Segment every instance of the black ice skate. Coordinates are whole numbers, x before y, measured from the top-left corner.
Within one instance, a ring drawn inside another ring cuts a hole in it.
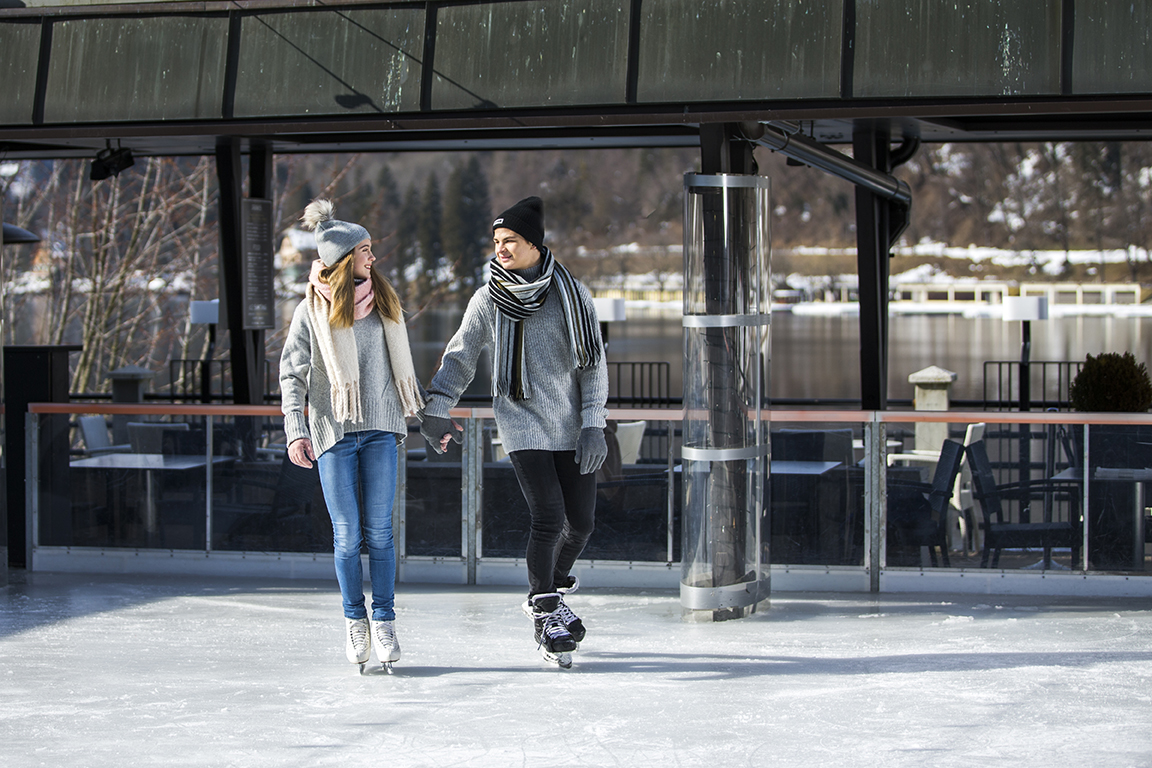
[[[586,629],[581,620],[566,603],[565,597],[579,589],[579,580],[575,575],[570,575],[562,582],[558,582],[557,591],[561,596],[559,611],[567,629],[577,643],[583,642],[586,633]]]
[[[548,661],[553,662],[564,668],[569,668],[572,664],[570,652],[577,648],[577,643],[566,627],[559,609],[562,603],[560,594],[555,592],[533,595],[525,605],[526,610],[534,620],[535,638],[543,656]]]

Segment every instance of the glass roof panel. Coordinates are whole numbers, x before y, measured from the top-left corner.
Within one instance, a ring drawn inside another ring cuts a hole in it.
[[[626,95],[627,50],[629,15],[628,4],[610,0],[585,0],[579,3],[535,1],[441,7],[438,12],[432,106],[437,110],[509,107],[623,103]]]
[[[236,117],[358,113],[388,113],[418,110],[420,103],[424,25],[424,10],[417,8],[359,10],[332,10],[262,14],[244,17],[234,112]]]
[[[54,22],[45,104],[45,122],[69,122],[220,118],[228,21],[223,17],[166,16],[137,18],[107,17],[68,19]]]
[[[1147,93],[1152,90],[1152,6],[1147,3],[1080,3],[1076,5],[1073,59],[1072,89],[1074,93]]]
[[[862,97],[1017,96],[1059,94],[1060,88],[1061,0],[1006,0],[1002,2],[975,0],[944,2],[937,0],[884,0],[883,2],[858,2],[852,96]]]
[[[795,0],[791,2],[748,2],[744,0],[665,0],[643,3],[642,12],[637,98],[641,102],[695,101],[837,97],[839,90],[843,6],[840,0]]]
[[[41,30],[40,23],[0,23],[0,72],[4,73],[3,98],[0,102],[0,124],[32,123]]]

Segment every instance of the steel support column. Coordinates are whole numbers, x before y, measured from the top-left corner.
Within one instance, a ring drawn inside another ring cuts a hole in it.
[[[230,137],[219,140],[216,149],[217,174],[220,192],[219,208],[221,301],[230,338],[230,355],[234,403],[247,405],[263,403],[263,376],[265,345],[264,331],[260,329],[246,330],[243,326],[244,319],[242,285],[243,234],[241,230],[242,166],[239,140]],[[271,148],[265,145],[253,148],[250,157],[250,197],[269,197],[271,185]]]
[[[862,410],[886,410],[888,398],[887,385],[888,361],[888,290],[891,229],[890,201],[859,185],[855,189],[857,236],[857,264],[859,281],[861,405]],[[886,125],[871,124],[853,134],[853,155],[856,160],[886,174],[890,171],[890,131]]]

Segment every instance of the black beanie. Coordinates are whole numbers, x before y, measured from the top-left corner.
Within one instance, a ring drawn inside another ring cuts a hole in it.
[[[533,196],[521,200],[498,216],[493,223],[493,231],[499,228],[507,228],[520,235],[538,248],[542,248],[542,243],[544,236],[542,201],[539,197]]]

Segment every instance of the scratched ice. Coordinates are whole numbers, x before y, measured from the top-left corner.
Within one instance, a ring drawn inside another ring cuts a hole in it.
[[[397,625],[404,653],[393,674],[359,675],[343,656],[339,599],[334,582],[207,578],[31,574],[0,590],[0,766],[566,766],[879,766],[1019,765],[1136,766],[1152,764],[1152,602],[1144,600],[778,593],[769,608],[748,619],[719,623],[685,622],[675,592],[584,589],[570,600],[589,628],[571,671],[544,664],[537,653],[519,589],[400,584]]]

